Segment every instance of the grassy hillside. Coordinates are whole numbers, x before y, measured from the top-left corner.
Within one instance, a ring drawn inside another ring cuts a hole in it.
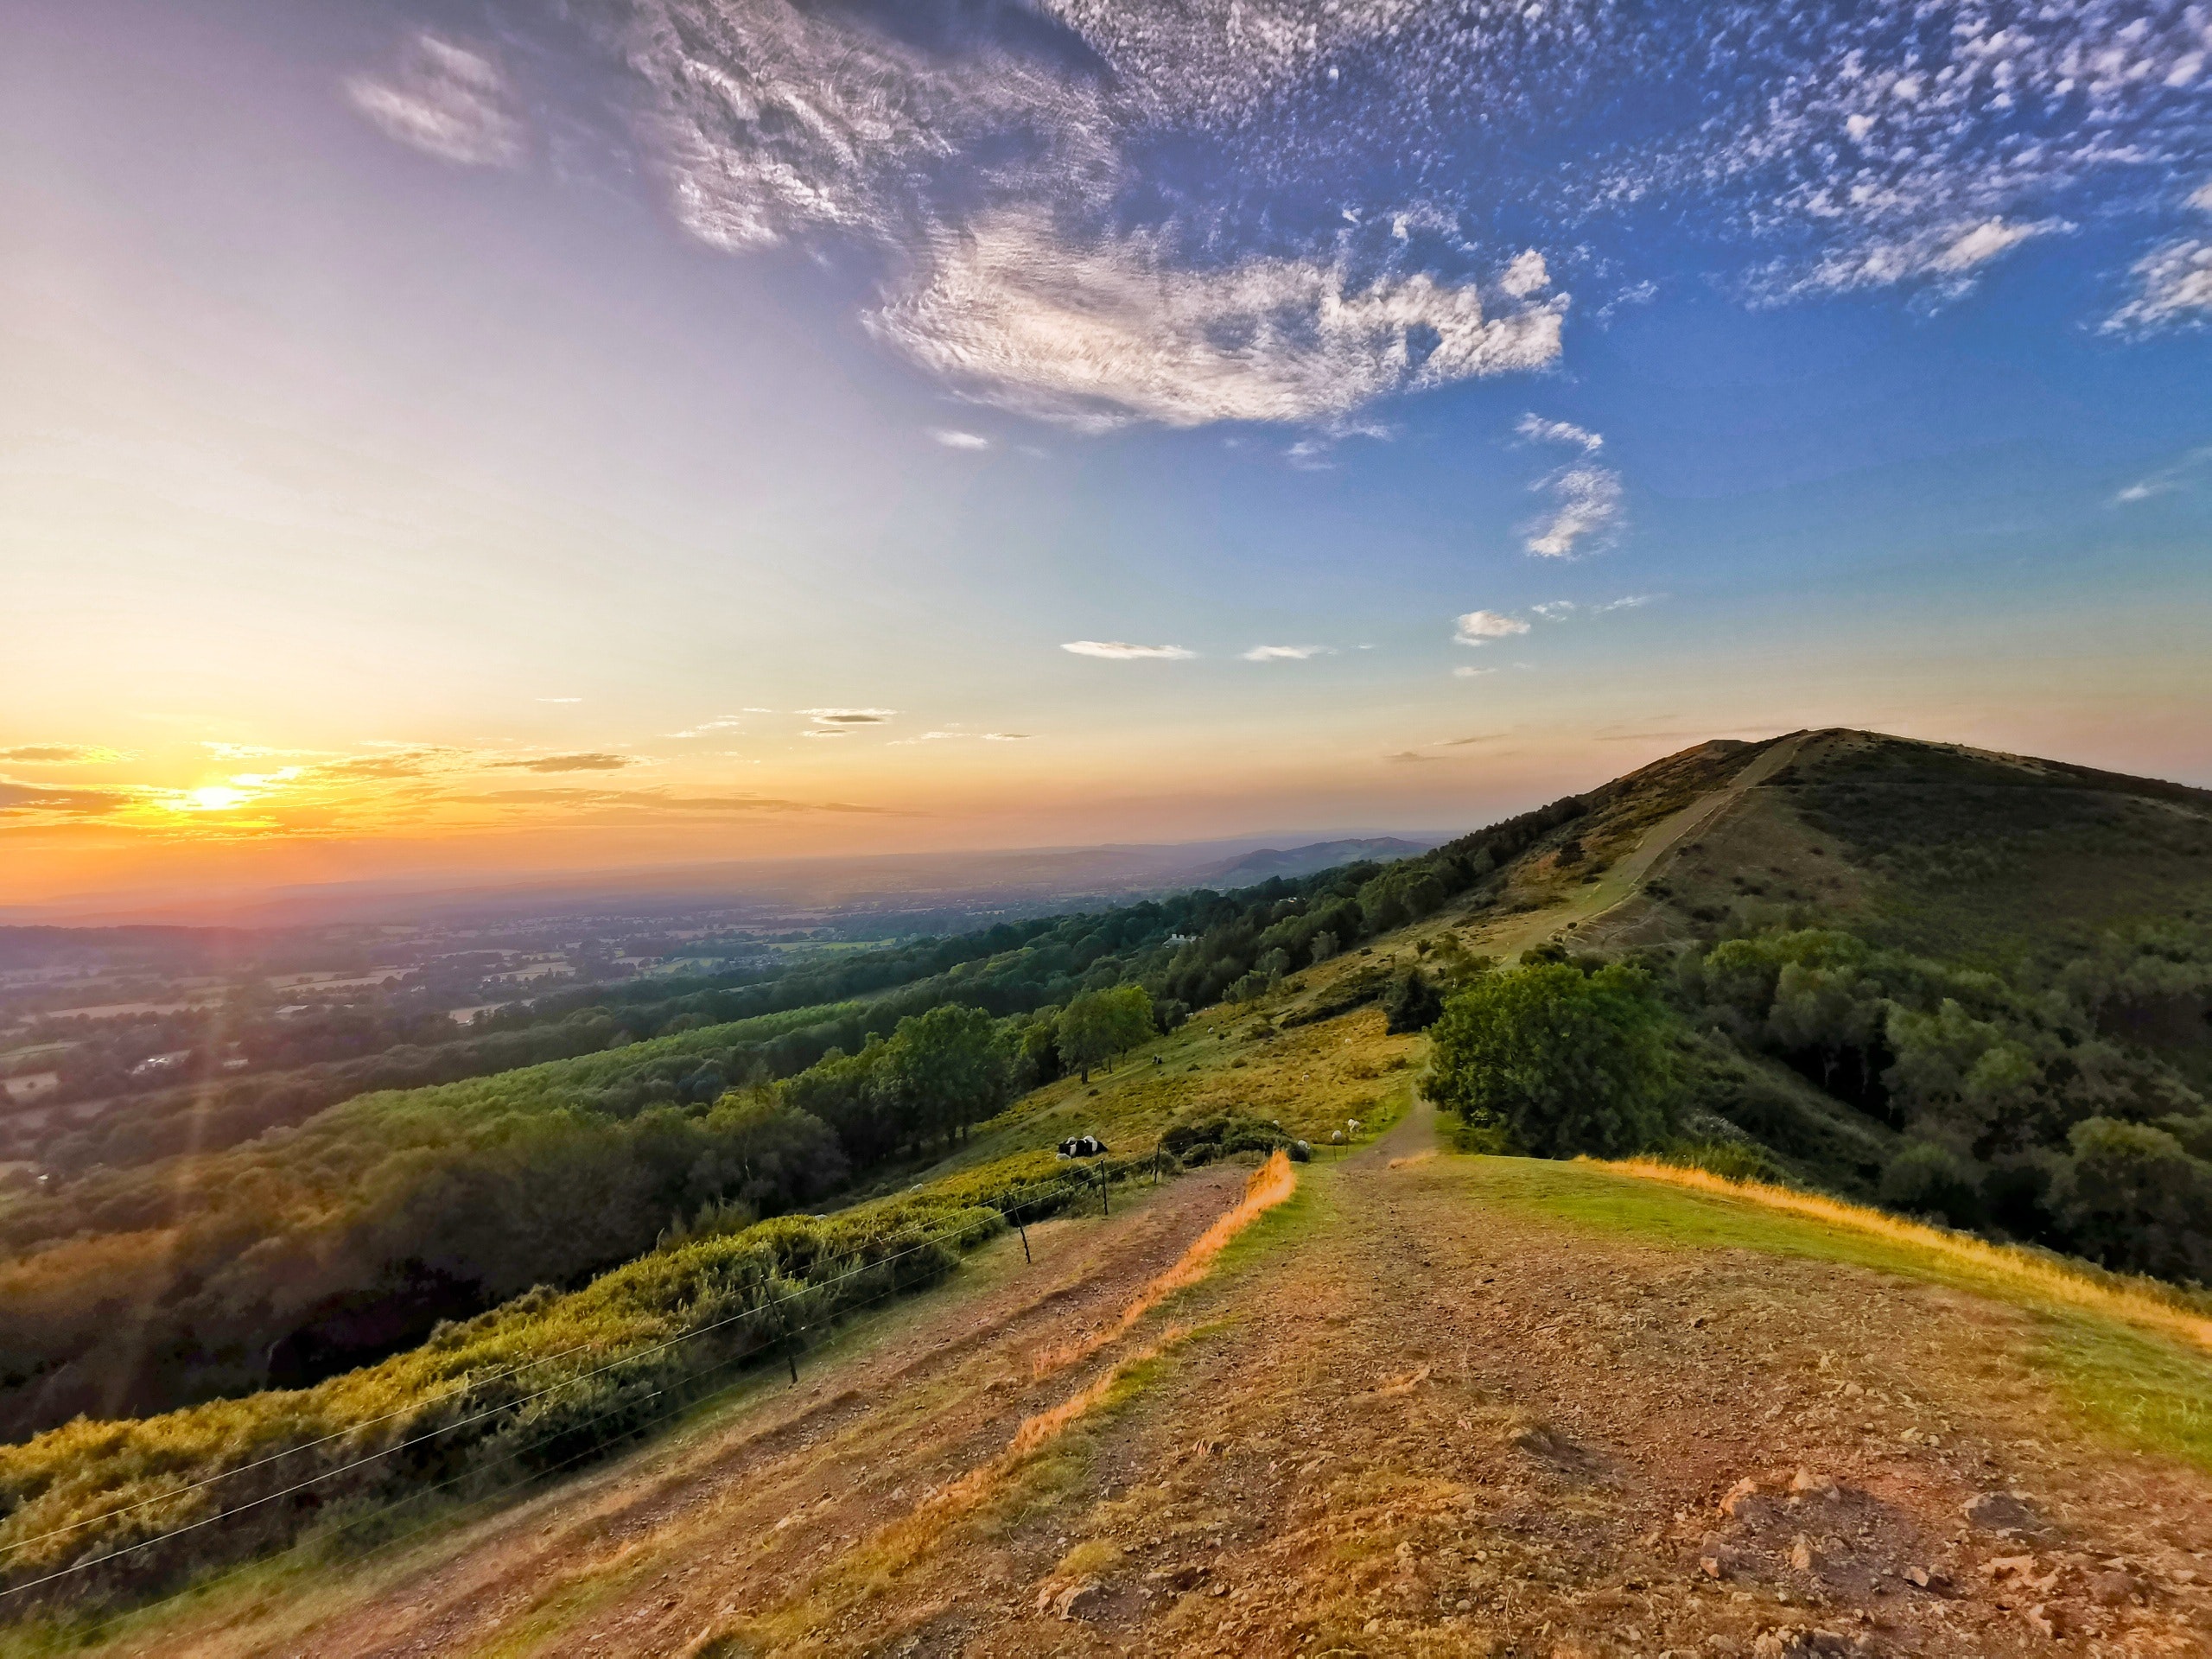
[[[1595,988],[1649,1028],[1637,1063],[1655,1067],[1643,1147],[1669,1162],[1601,1181],[1562,1166],[1497,1161],[1453,1200],[1501,1217],[1518,1207],[1695,1251],[1779,1251],[1932,1282],[2080,1322],[2037,1375],[2139,1450],[2200,1463],[2202,1384],[2191,1292],[2099,1277],[2094,1267],[1990,1269],[2012,1239],[2073,1251],[2113,1271],[2201,1281],[2212,1257],[2212,1115],[2197,1086],[2212,980],[2199,933],[2208,812],[2198,792],[1854,734],[1821,732],[1756,745],[1711,744],[1402,863],[1082,919],[1092,993],[1117,983],[1153,1001],[1171,1027],[1113,1068],[1083,1070],[1074,1015],[1058,1006],[1007,1018],[994,1040],[1036,1086],[963,1136],[949,1119],[934,1163],[855,1161],[861,1204],[825,1223],[709,1209],[666,1232],[660,1249],[566,1294],[541,1291],[375,1366],[315,1384],[118,1427],[80,1424],[0,1455],[0,1548],[63,1566],[128,1536],[101,1522],[54,1545],[34,1513],[95,1518],[118,1492],[156,1494],[149,1515],[220,1513],[184,1487],[262,1455],[322,1471],[310,1441],[375,1448],[410,1424],[444,1433],[440,1389],[489,1390],[454,1462],[400,1460],[263,1532],[226,1528],[222,1555],[346,1527],[391,1504],[481,1492],[548,1466],[511,1453],[540,1430],[567,1465],[659,1421],[637,1401],[687,1402],[782,1350],[763,1287],[788,1282],[829,1320],[848,1308],[822,1263],[926,1214],[949,1230],[915,1280],[857,1281],[881,1289],[939,1278],[1015,1194],[1058,1175],[1053,1141],[1093,1132],[1148,1186],[1163,1145],[1191,1166],[1295,1139],[1360,1141],[1402,1115],[1445,1051],[1419,1033],[1522,978],[1568,998]],[[518,1217],[469,1245],[527,1274],[606,1204],[606,1141],[539,1082],[528,1156],[510,1166]],[[830,1059],[759,1098],[824,1135],[909,1109],[898,1042]],[[384,1105],[372,1144],[399,1122],[468,1137],[504,1119],[474,1097]],[[299,1160],[374,1217],[404,1211],[305,1135],[267,1148],[277,1171]],[[1980,1231],[1997,1245],[1957,1242],[1788,1197],[1819,1188]],[[582,1420],[514,1393],[502,1368],[544,1365],[594,1403]],[[196,1548],[119,1564],[101,1580],[127,1596],[205,1564]],[[727,1306],[736,1334],[671,1369],[656,1344],[711,1325]],[[700,1031],[641,1058],[693,1070],[720,1034]],[[1002,985],[1038,960],[1018,951],[947,976]],[[1471,1146],[1510,1143],[1507,1121],[1474,1112],[1449,1129]],[[1690,1192],[1697,1166],[1785,1185]],[[586,1350],[615,1368],[612,1395],[568,1356]],[[1039,1205],[1089,1202],[1095,1187],[1066,1185]],[[1973,875],[1968,854],[1994,844],[1993,874]],[[241,1172],[222,1186],[257,1195],[269,1182]],[[1983,929],[1974,906],[2014,918]]]

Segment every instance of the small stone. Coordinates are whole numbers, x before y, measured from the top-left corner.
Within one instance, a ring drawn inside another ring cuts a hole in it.
[[[1967,1521],[1977,1527],[2004,1534],[2038,1531],[2042,1523],[2037,1513],[2022,1495],[2016,1492],[1989,1492],[1978,1495],[1965,1505],[1964,1513]]]
[[[1096,1614],[1104,1599],[1104,1586],[1097,1579],[1090,1579],[1061,1590],[1052,1602],[1052,1609],[1058,1618],[1064,1621],[1088,1619]]]
[[[1800,1573],[1811,1573],[1815,1567],[1815,1555],[1809,1538],[1802,1533],[1795,1538],[1789,1554],[1789,1564]]]
[[[2113,1606],[2123,1605],[2134,1598],[2140,1587],[2133,1575],[2123,1570],[2107,1570],[2090,1575],[2086,1585],[2093,1598],[2102,1605]]]
[[[1758,1493],[1758,1484],[1755,1478],[1747,1477],[1736,1483],[1718,1503],[1719,1510],[1732,1517],[1741,1518],[1750,1500]]]
[[[1801,1466],[1796,1471],[1790,1482],[1790,1491],[1795,1496],[1831,1500],[1840,1497],[1840,1491],[1835,1482],[1827,1475],[1816,1475],[1808,1468]]]
[[[1903,1576],[1918,1587],[1928,1588],[1931,1581],[1931,1575],[1926,1567],[1913,1564],[1904,1569]]]

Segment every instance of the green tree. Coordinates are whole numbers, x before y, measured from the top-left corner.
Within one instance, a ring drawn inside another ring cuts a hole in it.
[[[1617,963],[1589,975],[1565,964],[1538,963],[1484,977],[1452,999],[1431,1031],[1433,1048],[1427,1093],[1473,1128],[1492,1130],[1513,1147],[1540,1156],[1622,1155],[1659,1144],[1671,1129],[1681,1089],[1665,1013],[1648,974]]]
[[[1058,1043],[1063,1063],[1084,1073],[1149,1040],[1157,1032],[1151,997],[1141,985],[1127,985],[1080,995],[1070,1002],[1058,1021]]]
[[[1012,1062],[994,1020],[982,1009],[950,1004],[900,1020],[887,1047],[883,1071],[887,1090],[904,1124],[917,1140],[940,1135],[950,1138],[1001,1110],[1011,1095]]]
[[[1405,1034],[1427,1029],[1438,1020],[1443,1010],[1443,1001],[1427,978],[1417,969],[1412,969],[1393,979],[1384,992],[1382,1003],[1386,1020],[1386,1031],[1392,1034]]]

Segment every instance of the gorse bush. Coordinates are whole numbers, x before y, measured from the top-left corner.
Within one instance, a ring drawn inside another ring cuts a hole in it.
[[[1664,1144],[1681,1098],[1677,1065],[1670,1040],[1673,1020],[1649,976],[1640,969],[1616,963],[1590,974],[1562,963],[1536,963],[1483,977],[1452,998],[1431,1029],[1432,1057],[1424,1090],[1440,1106],[1459,1116],[1471,1130],[1488,1133],[1492,1147],[1545,1157],[1620,1156]]]

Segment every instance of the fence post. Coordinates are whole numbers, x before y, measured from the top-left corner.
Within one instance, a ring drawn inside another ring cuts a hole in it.
[[[1020,1236],[1025,1254],[1025,1264],[1033,1264],[1033,1261],[1026,1231],[1026,1224],[1017,1217],[1017,1228]]]

